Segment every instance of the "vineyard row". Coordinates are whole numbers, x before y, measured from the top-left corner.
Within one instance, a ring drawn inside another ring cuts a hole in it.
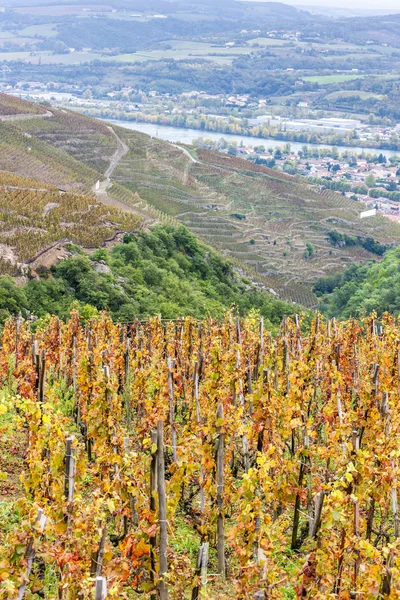
[[[26,438],[26,462],[21,478],[26,495],[17,503],[21,519],[0,538],[0,597],[21,599],[35,593],[63,599],[90,598],[269,598],[399,598],[400,592],[398,485],[400,448],[399,368],[400,324],[392,318],[327,323],[317,316],[305,334],[300,319],[285,320],[278,335],[270,335],[256,316],[239,321],[229,313],[224,321],[158,320],[117,325],[105,314],[84,325],[75,312],[66,324],[54,318],[32,333],[29,323],[14,319],[6,324],[0,354],[2,385],[0,410]],[[50,578],[54,595],[47,594]]]

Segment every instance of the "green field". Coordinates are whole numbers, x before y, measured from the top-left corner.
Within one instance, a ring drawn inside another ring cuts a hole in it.
[[[374,54],[370,52],[365,52],[365,50],[362,52],[355,52],[343,55],[328,55],[330,56],[325,55],[325,59],[331,61],[338,62],[342,62],[345,60],[351,61],[354,60],[367,59],[371,59],[371,57],[376,57],[376,54]]]
[[[273,38],[258,37],[256,38],[252,38],[246,42],[251,45],[256,43],[262,46],[279,46],[288,45],[304,47],[311,47],[320,50],[330,50],[334,51],[341,50],[358,50],[362,48],[354,44],[338,42],[329,44],[330,43],[313,43]]]
[[[112,10],[112,7],[108,5],[82,4],[62,4],[58,5],[42,5],[25,7],[21,7],[14,9],[21,14],[28,14],[36,16],[63,16],[77,14],[82,14],[86,15],[90,12],[107,12]]]
[[[284,40],[272,38],[268,38],[260,37],[261,38],[256,38],[248,40],[247,44],[251,45],[258,44],[261,46],[280,46],[288,43],[288,40]]]
[[[143,62],[150,60],[171,59],[179,60],[190,59],[206,59],[224,65],[229,65],[235,57],[252,52],[252,48],[248,47],[216,47],[209,43],[171,40],[164,43],[172,47],[168,50],[161,49],[145,51],[140,51],[136,53],[121,54],[112,56],[100,53],[79,51],[66,54],[55,54],[45,51],[29,52],[25,51],[7,52],[0,52],[0,61],[13,61],[18,60],[32,64],[54,64],[73,65],[97,60],[126,63]],[[56,35],[56,31],[51,29],[51,24],[37,26],[37,32],[42,31],[42,35]],[[32,38],[24,38],[29,42]],[[31,31],[36,28],[29,27]],[[6,41],[13,42],[11,38]]]
[[[54,54],[50,52],[40,51],[42,52],[26,52],[19,51],[15,52],[0,52],[0,61],[21,61],[35,65],[42,64],[56,64],[71,65],[83,63],[102,58],[102,56],[98,54],[86,52],[75,52],[67,54]]]
[[[55,25],[51,23],[46,24],[36,25],[27,27],[23,29],[19,32],[19,35],[27,37],[32,37],[36,36],[43,37],[55,37],[57,34],[57,30]]]
[[[311,76],[303,77],[302,79],[309,82],[321,84],[321,85],[335,83],[339,83],[353,80],[366,77],[364,74],[353,74],[355,75],[347,74],[339,74],[335,75],[331,75]]]
[[[172,47],[169,49],[158,49],[146,51],[140,51],[134,54],[124,54],[113,57],[102,59],[105,60],[115,60],[123,62],[136,62],[150,60],[170,59],[181,60],[193,58],[210,60],[219,64],[230,64],[235,57],[252,52],[252,48],[248,47],[217,47],[209,43],[186,41],[172,40],[168,40],[164,43]]]
[[[383,99],[385,96],[372,93],[373,92],[368,92],[356,90],[340,90],[331,93],[326,96],[326,100],[336,100],[340,98],[354,97],[356,96],[363,100],[367,100],[372,98],[379,100]]]
[[[27,44],[32,44],[34,40],[33,39],[28,37],[14,36],[15,37],[7,38],[5,39],[6,47],[15,47],[19,46],[26,47]],[[0,40],[1,42],[1,37]]]

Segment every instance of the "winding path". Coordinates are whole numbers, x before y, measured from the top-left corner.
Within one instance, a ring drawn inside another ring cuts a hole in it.
[[[129,152],[129,146],[123,142],[111,126],[108,126],[109,131],[113,134],[117,141],[118,146],[111,160],[110,165],[105,174],[106,179],[110,179],[115,169],[124,156]]]
[[[49,118],[53,117],[53,113],[50,111],[46,111],[46,113],[37,114],[33,114],[25,113],[27,114],[5,115],[0,115],[0,121],[5,122],[20,121],[41,118]]]
[[[129,147],[121,139],[117,134],[112,127],[108,126],[109,131],[113,134],[117,141],[117,148],[114,154],[111,159],[110,164],[104,175],[105,179],[101,182],[97,182],[92,188],[93,192],[98,196],[101,196],[101,200],[104,201],[104,197],[107,193],[107,189],[111,186],[111,177],[116,168],[124,156],[129,152]]]
[[[129,213],[138,214],[138,211],[131,206],[111,196],[107,193],[108,189],[111,185],[111,177],[116,168],[125,155],[129,152],[129,146],[125,144],[111,126],[108,126],[109,131],[113,134],[117,141],[117,148],[111,159],[110,164],[104,175],[105,179],[102,181],[98,181],[92,188],[92,190],[100,202],[104,204],[121,210]]]
[[[200,161],[196,159],[192,156],[188,150],[178,145],[174,144],[173,145],[173,146],[180,150],[194,163],[199,163]]]

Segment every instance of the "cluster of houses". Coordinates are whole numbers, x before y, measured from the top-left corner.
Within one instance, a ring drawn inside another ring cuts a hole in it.
[[[356,197],[370,208],[375,208],[378,212],[383,214],[393,220],[400,221],[400,201],[393,200],[383,196],[377,197],[372,197],[367,193],[361,193],[357,190],[367,187],[366,184],[372,177],[376,184],[377,189],[393,188],[396,189],[400,179],[399,172],[399,166],[394,165],[389,162],[383,163],[378,163],[370,162],[363,158],[357,158],[356,163],[341,159],[335,160],[328,158],[322,159],[307,159],[308,166],[304,165],[305,159],[302,160],[303,164],[300,174],[321,178],[329,177],[332,180],[344,181],[350,185],[351,190],[344,192],[347,197],[352,198]]]
[[[400,191],[400,153],[398,161],[389,162],[386,158],[386,162],[372,161],[370,157],[366,158],[354,155],[349,160],[350,152],[339,158],[334,158],[330,156],[312,157],[306,156],[304,152],[280,152],[274,151],[257,152],[257,157],[268,162],[274,159],[274,168],[282,171],[291,172],[287,165],[291,165],[297,175],[314,178],[331,182],[337,181],[346,183],[348,190],[341,192],[350,198],[356,198],[367,205],[370,209],[374,209],[392,220],[400,222],[400,202],[383,196],[373,197],[369,195],[370,187],[373,181],[375,189],[391,189]],[[253,147],[238,147],[236,155],[249,159],[254,159],[255,152]],[[365,193],[360,193],[364,189],[369,191]],[[321,187],[325,186],[321,181]]]

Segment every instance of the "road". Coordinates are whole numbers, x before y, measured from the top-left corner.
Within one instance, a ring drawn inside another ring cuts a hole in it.
[[[109,126],[108,129],[113,134],[117,141],[118,146],[116,151],[111,159],[110,165],[105,174],[106,179],[110,179],[115,169],[124,156],[129,152],[129,147],[121,139],[116,133],[113,128]]]
[[[52,112],[48,111],[45,112],[47,113],[37,114],[28,114],[6,115],[0,115],[0,121],[5,122],[20,121],[41,118],[50,118],[53,116]]]
[[[201,161],[199,161],[192,156],[188,150],[178,145],[174,144],[173,145],[173,146],[180,150],[194,163],[198,163]]]
[[[119,163],[125,155],[129,152],[129,148],[121,139],[116,133],[113,128],[109,126],[108,129],[113,134],[117,141],[117,148],[114,154],[111,159],[110,164],[104,175],[105,179],[101,182],[97,182],[92,188],[93,192],[97,195],[103,196],[106,194],[111,182],[110,180],[112,175]]]
[[[92,188],[92,190],[96,196],[103,204],[134,214],[138,214],[137,210],[131,206],[111,196],[106,192],[111,185],[111,176],[122,159],[129,151],[129,146],[126,145],[116,133],[112,127],[107,127],[117,140],[117,148],[110,161],[110,164],[104,175],[105,179],[96,183]]]

